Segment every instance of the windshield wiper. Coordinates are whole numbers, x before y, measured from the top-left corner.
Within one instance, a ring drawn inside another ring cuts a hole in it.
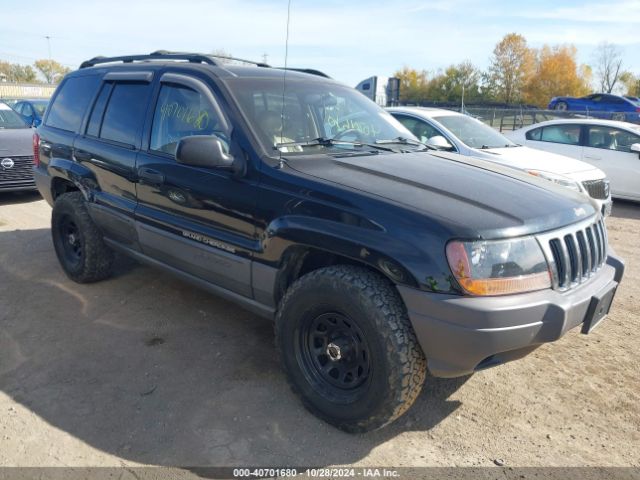
[[[296,142],[287,142],[277,143],[274,145],[276,149],[287,147],[300,147],[302,148],[312,146],[323,146],[327,147],[345,145],[357,147],[369,147],[378,150],[382,150],[392,152],[395,150],[380,145],[361,142],[342,140],[337,140],[332,138],[320,137],[315,139],[306,141]]]
[[[375,144],[396,144],[409,145],[422,146],[430,150],[438,150],[438,148],[419,141],[403,137],[397,137],[393,139],[386,139],[376,140]]]

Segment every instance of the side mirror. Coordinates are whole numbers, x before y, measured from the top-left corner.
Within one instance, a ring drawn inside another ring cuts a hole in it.
[[[178,143],[175,155],[177,162],[187,165],[217,168],[231,168],[234,163],[234,158],[228,154],[222,140],[219,137],[211,135],[195,135],[182,138]]]
[[[440,135],[435,136],[431,137],[426,141],[427,145],[434,147],[441,150],[452,150],[453,146],[450,144],[446,138]]]
[[[640,156],[640,143],[635,143],[630,146],[630,151],[633,152],[638,153]]]

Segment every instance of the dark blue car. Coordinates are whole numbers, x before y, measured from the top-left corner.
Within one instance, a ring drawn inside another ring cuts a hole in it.
[[[34,126],[39,126],[49,101],[45,99],[31,99],[27,100],[19,100],[11,107],[18,113],[19,113],[28,124]]]
[[[622,121],[636,122],[640,122],[640,105],[632,100],[621,96],[601,93],[598,93],[579,98],[571,97],[556,97],[552,98],[548,106],[549,110],[585,112],[594,117],[605,118]]]

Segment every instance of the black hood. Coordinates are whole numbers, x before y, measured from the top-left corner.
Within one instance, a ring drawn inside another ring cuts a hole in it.
[[[440,152],[432,153],[417,152],[413,153],[334,157],[324,156],[290,156],[286,164],[299,172],[374,195],[421,213],[461,236],[489,238],[530,234],[555,229],[594,215],[597,211],[586,196],[517,170],[500,166],[494,163],[453,154]]]

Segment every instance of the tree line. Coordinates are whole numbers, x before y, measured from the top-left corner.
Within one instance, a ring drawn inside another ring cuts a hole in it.
[[[55,84],[59,82],[71,69],[53,60],[47,59],[36,60],[32,65],[24,65],[0,61],[0,81],[16,83],[38,83]]]
[[[394,74],[401,81],[400,94],[402,103],[417,104],[432,102],[461,102],[463,95],[466,103],[496,102],[510,104],[524,104],[545,107],[553,96],[583,96],[595,90],[608,93],[616,92],[636,96],[640,96],[640,77],[624,69],[622,53],[618,47],[609,43],[600,44],[595,51],[591,65],[577,63],[577,48],[571,44],[553,45],[543,45],[540,49],[530,48],[524,36],[516,33],[508,33],[497,43],[490,58],[489,67],[484,72],[468,61],[453,65],[433,73],[405,66]]]

